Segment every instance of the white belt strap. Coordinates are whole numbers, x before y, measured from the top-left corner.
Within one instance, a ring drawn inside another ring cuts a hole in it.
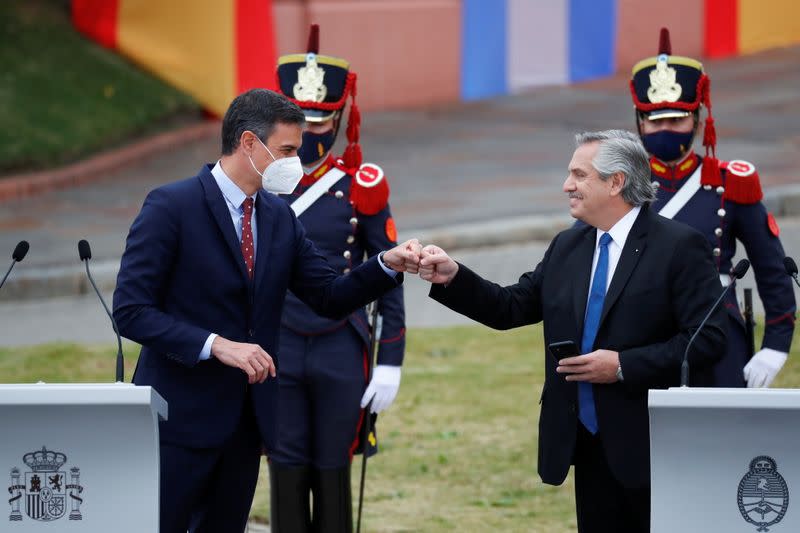
[[[340,168],[335,167],[330,170],[321,178],[317,181],[303,194],[290,205],[297,217],[298,217],[314,203],[319,198],[324,194],[346,174]]]
[[[659,215],[671,219],[681,210],[700,188],[700,183],[702,164],[700,164],[691,176],[677,192],[664,206],[659,212]]]

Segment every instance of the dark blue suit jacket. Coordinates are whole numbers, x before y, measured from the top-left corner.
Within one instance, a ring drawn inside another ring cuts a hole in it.
[[[249,389],[261,433],[269,448],[273,442],[278,383],[273,379],[249,387],[244,372],[224,365],[214,358],[198,363],[198,357],[209,334],[213,332],[233,341],[257,343],[275,359],[280,379],[279,326],[285,297],[288,288],[322,316],[343,317],[402,283],[402,274],[392,280],[373,257],[346,276],[338,276],[308,239],[304,229],[284,200],[260,190],[256,199],[257,249],[254,280],[248,278],[240,246],[226,203],[207,165],[194,177],[157,188],[148,195],[130,230],[114,294],[114,315],[122,335],[142,345],[133,383],[152,386],[169,402],[169,420],[161,423],[161,441],[189,447],[214,447],[222,444],[236,427]]]

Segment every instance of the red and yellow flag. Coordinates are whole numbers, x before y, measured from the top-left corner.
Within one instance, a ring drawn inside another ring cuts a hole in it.
[[[72,0],[73,23],[78,30],[106,47],[114,49],[171,84],[192,95],[212,113],[221,116],[237,94],[255,87],[275,88],[276,47],[271,0]]]

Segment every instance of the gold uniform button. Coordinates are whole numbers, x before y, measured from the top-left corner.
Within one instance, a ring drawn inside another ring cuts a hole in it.
[[[358,222],[358,219],[356,217],[352,217],[349,221],[351,225],[356,226]]]
[[[351,252],[349,250],[345,250],[343,254],[344,258],[349,259],[350,259],[351,255]]]
[[[347,238],[346,242],[349,244],[351,244],[355,241],[355,237],[353,235],[349,235]]]

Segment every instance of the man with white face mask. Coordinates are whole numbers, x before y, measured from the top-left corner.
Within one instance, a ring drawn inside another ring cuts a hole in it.
[[[278,160],[265,144],[256,136],[256,140],[267,150],[272,160],[263,171],[258,171],[253,161],[251,156],[247,156],[253,168],[262,177],[261,185],[264,190],[277,194],[287,194],[293,191],[302,177],[303,173],[303,169],[300,159],[297,155],[284,157]]]
[[[397,287],[377,301],[382,324],[376,365],[369,381],[367,374],[371,328],[364,308],[338,320],[321,316],[290,292],[286,297],[280,337],[281,379],[279,388],[281,409],[276,449],[270,450],[271,526],[272,533],[304,533],[310,531],[350,533],[352,529],[351,463],[355,452],[372,455],[378,448],[373,417],[391,405],[399,390],[405,343],[403,287]],[[303,110],[307,124],[299,154],[305,173],[298,187],[284,199],[291,204],[311,239],[334,268],[345,274],[382,250],[396,245],[397,231],[390,208],[388,180],[378,165],[360,162],[358,111],[356,103],[356,76],[345,59],[319,54],[319,27],[313,24],[306,53],[280,56],[277,69],[280,91]],[[341,128],[348,143],[341,160],[333,155],[333,144]],[[364,410],[370,400],[372,416]],[[371,434],[364,439],[367,421]]]
[[[258,88],[242,94],[231,103],[222,123],[222,156],[216,164],[205,165],[196,176],[151,190],[130,230],[114,294],[114,315],[122,335],[143,345],[133,382],[152,386],[169,402],[169,420],[160,424],[161,497],[161,532],[212,531],[244,531],[257,479],[261,442],[271,446],[275,437],[277,383],[274,378],[280,365],[277,355],[280,319],[288,288],[321,315],[341,318],[401,284],[403,271],[416,272],[420,248],[415,239],[387,251],[344,276],[336,272],[314,246],[288,205],[273,193],[289,192],[303,175],[296,153],[301,141],[304,116],[298,107],[276,93]]]

